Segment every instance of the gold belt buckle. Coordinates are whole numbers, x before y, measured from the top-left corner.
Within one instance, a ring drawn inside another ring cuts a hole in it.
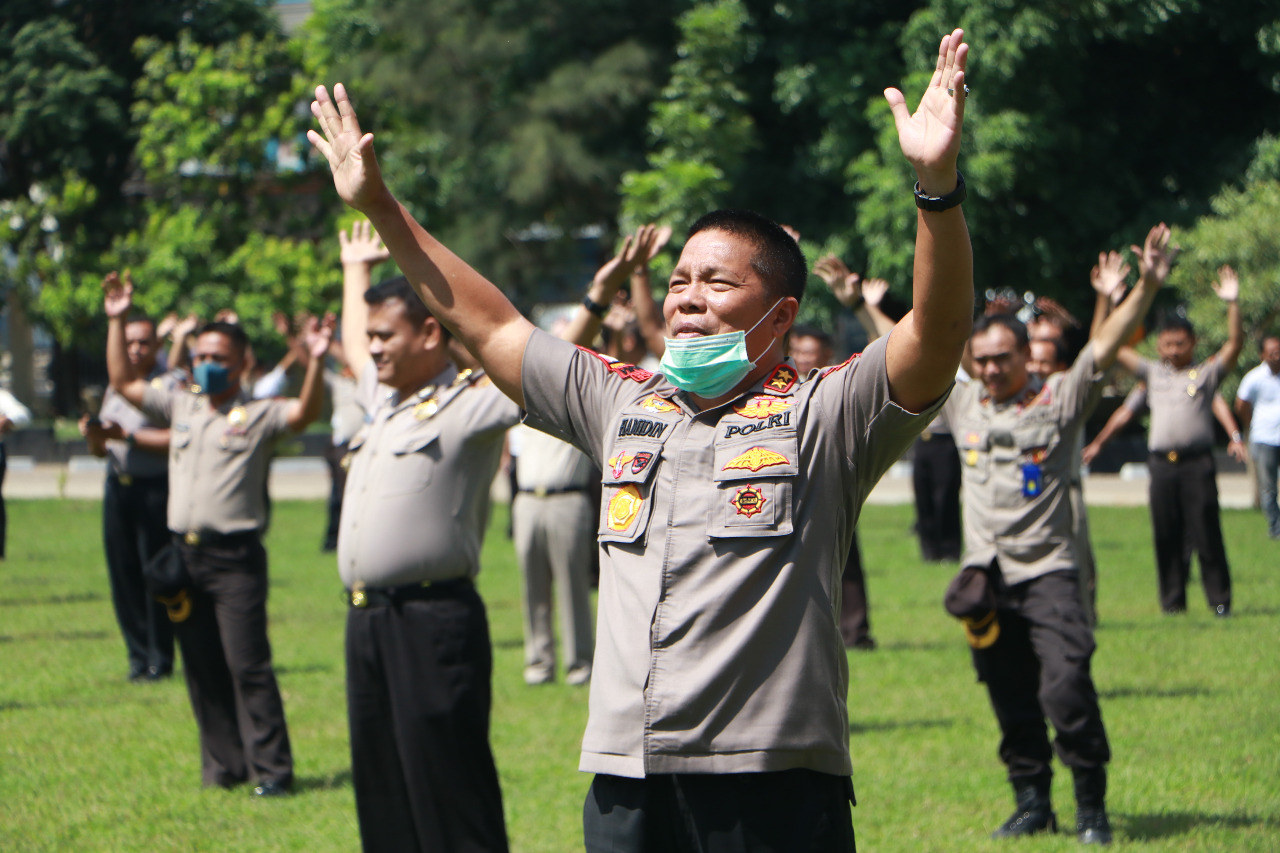
[[[122,474],[118,476],[118,480],[120,484],[127,487],[132,485],[133,480],[132,476],[126,474]]]
[[[363,582],[357,581],[350,590],[350,603],[353,607],[362,608],[368,606],[368,598],[365,592]]]
[[[544,486],[537,486],[533,491],[536,497],[545,498],[548,494],[548,489]]]
[[[1166,455],[1167,460],[1171,463],[1178,463],[1179,455],[1177,451],[1169,451]]]
[[[195,530],[192,530],[185,533],[184,540],[187,545],[194,547],[199,546],[201,539],[199,532]]]

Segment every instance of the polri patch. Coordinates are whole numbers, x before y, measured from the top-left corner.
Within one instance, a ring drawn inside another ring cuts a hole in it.
[[[740,416],[751,419],[763,420],[774,414],[779,414],[788,410],[793,404],[791,400],[765,395],[758,395],[741,404],[733,407],[733,411]]]
[[[611,498],[608,505],[607,518],[607,524],[610,530],[617,532],[626,532],[635,520],[643,504],[643,499],[637,487],[633,484],[627,484],[617,491]]]
[[[762,490],[758,487],[747,485],[737,490],[730,500],[731,505],[735,507],[738,515],[751,517],[761,512],[767,500],[764,496]]]
[[[650,412],[657,413],[666,413],[673,412],[678,410],[678,406],[664,399],[656,394],[653,394],[641,402],[640,407]]]
[[[786,465],[791,462],[783,455],[767,448],[760,446],[755,446],[742,453],[725,464],[721,470],[749,470],[753,472],[757,472],[765,468],[778,465]]]

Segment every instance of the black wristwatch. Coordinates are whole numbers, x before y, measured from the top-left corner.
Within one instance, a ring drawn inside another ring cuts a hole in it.
[[[929,196],[921,192],[919,181],[917,181],[914,188],[915,202],[917,207],[923,210],[931,212],[941,212],[960,205],[967,197],[967,188],[962,174],[957,170],[957,183],[955,188],[949,193],[943,196]]]
[[[582,304],[587,310],[598,318],[603,319],[609,310],[609,305],[595,302],[588,294],[582,299]]]

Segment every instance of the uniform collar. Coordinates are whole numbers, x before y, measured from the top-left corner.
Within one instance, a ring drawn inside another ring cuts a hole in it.
[[[689,414],[695,416],[712,412],[716,412],[739,403],[744,399],[763,395],[776,396],[788,396],[800,382],[801,378],[792,360],[788,356],[778,363],[756,383],[737,395],[716,406],[700,410],[689,403],[687,393],[670,384],[654,392],[659,396],[676,402]]]
[[[979,401],[984,405],[993,405],[997,409],[1002,409],[1011,406],[1015,406],[1020,409],[1040,394],[1044,387],[1044,382],[1038,377],[1028,374],[1028,381],[1020,391],[1005,401],[998,403],[993,402],[984,384],[979,386],[983,389]]]
[[[458,371],[453,364],[449,363],[442,371],[433,377],[416,391],[403,400],[399,399],[399,392],[389,388],[387,394],[387,401],[394,408],[411,403],[415,404],[429,398],[438,391],[451,385],[457,379]]]

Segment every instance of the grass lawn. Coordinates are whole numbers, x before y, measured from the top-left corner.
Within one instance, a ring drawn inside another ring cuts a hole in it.
[[[346,739],[342,637],[344,615],[334,557],[319,553],[324,506],[317,502],[277,503],[268,544],[271,563],[271,634],[299,775],[296,797],[256,803],[244,791],[201,790],[196,732],[181,678],[158,684],[127,684],[125,655],[111,609],[95,502],[9,501],[8,561],[0,563],[0,851],[355,851],[358,845]],[[1280,544],[1268,540],[1258,514],[1227,510],[1223,518],[1235,583],[1235,616],[1225,621],[1210,616],[1199,588],[1190,589],[1188,615],[1160,616],[1145,508],[1098,508],[1090,515],[1100,573],[1098,646],[1093,666],[1114,753],[1109,804],[1119,846],[1148,851],[1280,851]],[[862,852],[1078,850],[1073,834],[998,844],[986,836],[1013,808],[997,753],[998,733],[984,690],[975,682],[961,630],[940,606],[953,567],[921,564],[916,552],[909,507],[870,506],[861,530],[877,652],[851,654],[851,740],[859,805],[853,815]],[[502,778],[511,848],[522,853],[581,850],[580,812],[589,777],[575,771],[588,694],[563,684],[531,688],[523,685],[518,571],[498,506],[479,585],[488,605],[495,649],[493,745]],[[1061,823],[1075,826],[1070,774],[1059,767],[1053,794]]]

